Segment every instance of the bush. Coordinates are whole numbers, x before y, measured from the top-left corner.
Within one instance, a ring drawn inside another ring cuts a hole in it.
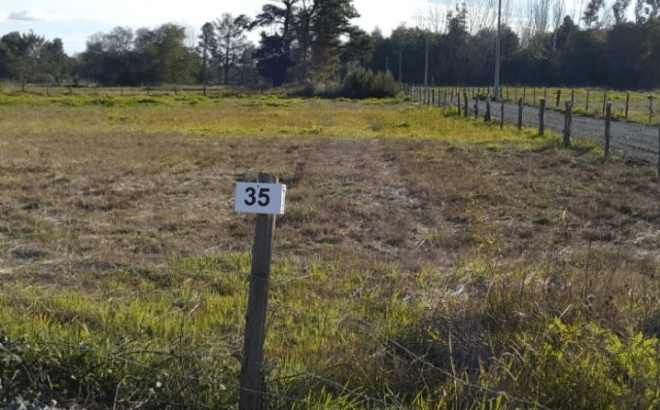
[[[372,98],[378,98],[395,97],[397,94],[398,86],[391,73],[374,73],[373,71],[359,67],[349,69],[343,80],[342,87],[342,95],[351,98],[361,99]]]

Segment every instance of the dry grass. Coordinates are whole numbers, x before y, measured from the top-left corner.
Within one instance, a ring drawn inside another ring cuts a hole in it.
[[[557,331],[610,342],[587,352],[565,348],[576,367],[552,370],[568,386],[580,378],[570,371],[596,357],[610,357],[617,336],[625,343],[639,330],[650,340],[658,335],[660,216],[658,177],[651,167],[604,159],[588,151],[562,151],[555,140],[443,117],[438,109],[421,109],[410,103],[383,105],[345,101],[304,100],[262,96],[221,99],[192,99],[179,96],[137,102],[129,97],[64,107],[61,100],[1,106],[0,293],[0,335],[39,347],[21,356],[28,365],[0,365],[3,386],[48,386],[28,377],[40,366],[50,368],[51,386],[44,389],[59,398],[94,401],[100,407],[160,406],[188,399],[188,407],[234,406],[253,217],[233,212],[234,182],[269,170],[288,184],[286,213],[277,223],[267,345],[267,379],[274,408],[290,408],[314,396],[319,404],[332,396],[337,408],[351,408],[347,397],[358,401],[357,407],[464,408],[486,405],[514,408],[531,402],[552,407],[561,399],[533,363],[560,363],[549,354],[535,358]],[[86,389],[71,395],[72,382],[59,379],[54,369],[68,368],[67,355],[49,345],[75,346],[80,340],[98,353],[79,360],[78,378],[88,375]],[[641,382],[630,387],[626,370],[604,366],[600,379],[617,383],[622,398],[633,398]],[[106,367],[123,377],[99,376]],[[503,390],[509,398],[496,400],[495,390]],[[168,388],[151,393],[157,380]],[[525,389],[524,379],[533,380],[536,389]],[[581,328],[585,323],[611,335]]]

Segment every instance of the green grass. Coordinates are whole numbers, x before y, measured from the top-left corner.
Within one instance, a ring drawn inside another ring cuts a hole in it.
[[[0,107],[3,198],[0,207],[0,408],[15,396],[94,408],[238,408],[238,389],[254,218],[233,212],[234,183],[268,170],[288,183],[286,213],[277,218],[267,320],[264,373],[269,409],[376,409],[653,408],[658,406],[659,263],[654,256],[660,248],[657,172],[650,166],[628,165],[618,157],[604,160],[598,146],[586,141],[564,151],[557,136],[456,118],[454,112],[420,107],[406,100],[363,101],[287,98],[281,95],[210,97],[178,95],[100,97],[113,103],[99,103],[96,97],[18,95]]]

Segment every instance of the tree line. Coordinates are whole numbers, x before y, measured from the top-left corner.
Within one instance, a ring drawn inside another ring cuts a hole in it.
[[[199,36],[191,40],[183,26],[168,23],[154,29],[117,27],[108,33],[97,33],[88,39],[85,51],[72,57],[65,55],[61,39],[48,40],[34,33],[8,33],[0,38],[0,78],[23,82],[60,83],[66,81],[89,81],[103,85],[122,85],[127,86],[175,83],[273,85],[334,80],[342,76],[352,67],[363,67],[378,72],[388,72],[405,83],[437,85],[489,85],[493,83],[497,31],[492,23],[480,24],[483,28],[474,31],[470,19],[476,12],[465,4],[457,5],[446,12],[426,13],[426,19],[413,27],[402,25],[386,37],[377,29],[370,34],[351,23],[359,15],[350,0],[267,0],[256,17],[224,15],[203,25]],[[549,0],[536,0],[527,29],[504,23],[500,33],[502,83],[542,86],[604,86],[618,88],[655,88],[660,86],[660,0],[636,0],[634,21],[625,21],[630,0],[620,0],[606,13],[603,0],[590,0],[582,14],[577,18],[562,14],[561,6],[553,10],[554,23],[549,31]],[[256,45],[248,41],[247,33],[254,30],[260,31],[260,40]]]
[[[552,30],[544,30],[549,22],[530,21],[530,27],[514,30],[508,25],[503,26],[501,32],[501,79],[503,83],[536,86],[590,86],[635,89],[647,89],[660,87],[660,7],[637,7],[636,21],[625,21],[625,9],[630,4],[629,0],[617,1],[612,9],[613,18],[608,18],[601,0],[591,0],[577,22],[568,15],[556,16],[556,22]],[[445,15],[443,22],[444,31],[402,26],[394,30],[388,38],[376,32],[371,35],[376,47],[368,67],[378,71],[388,70],[404,82],[418,84],[487,86],[493,84],[497,36],[496,24],[471,34],[468,28],[468,7],[458,6]],[[428,70],[425,69],[428,48]]]

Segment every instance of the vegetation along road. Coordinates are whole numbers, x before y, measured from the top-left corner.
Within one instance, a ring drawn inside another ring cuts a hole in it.
[[[658,126],[647,126],[639,123],[612,121],[610,130],[612,150],[626,156],[655,163],[658,159]],[[580,116],[573,114],[571,125],[571,134],[573,138],[592,139],[604,146],[605,120],[598,118]],[[565,113],[546,108],[544,119],[545,128],[559,133],[563,133]],[[539,128],[539,107],[523,106],[523,126]],[[516,124],[518,120],[518,104],[505,103],[504,112],[504,123]],[[491,103],[491,115],[493,119],[499,119],[501,110],[500,103]],[[486,111],[486,101],[480,101],[478,111],[482,117]],[[470,115],[474,117],[474,101],[470,101],[469,108]]]

